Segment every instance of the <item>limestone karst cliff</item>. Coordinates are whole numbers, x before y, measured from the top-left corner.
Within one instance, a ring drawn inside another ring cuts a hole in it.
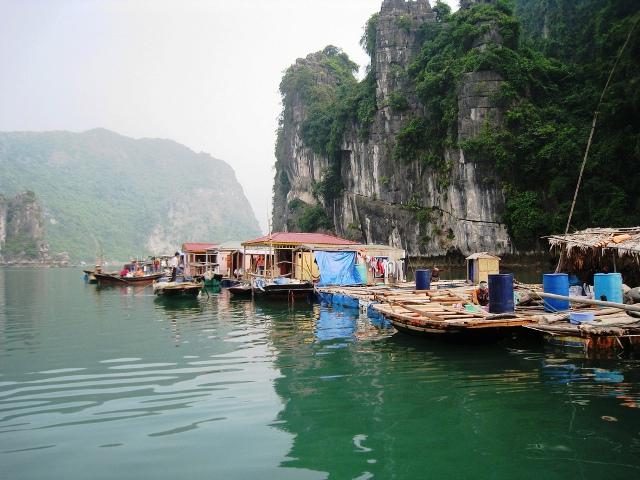
[[[53,260],[49,254],[49,248],[45,240],[45,233],[42,208],[33,192],[27,191],[10,198],[0,195],[0,263],[10,264],[21,263],[49,263]]]
[[[640,161],[640,102],[638,98],[640,36],[633,32],[640,19],[640,4],[623,0],[576,2],[565,0],[542,2],[518,0],[512,3],[498,0],[464,0],[455,14],[443,3],[424,0],[383,0],[381,8],[367,23],[362,44],[372,59],[365,78],[358,82],[353,75],[355,66],[341,50],[332,46],[298,60],[286,72],[280,86],[283,108],[276,148],[276,172],[274,186],[274,224],[278,229],[329,230],[361,241],[387,243],[406,248],[411,255],[437,255],[488,250],[498,254],[546,250],[543,237],[565,229],[595,109],[599,111],[598,122],[570,227],[637,225],[640,221],[640,177],[624,173]],[[603,85],[610,86],[601,98]]]
[[[425,25],[438,22],[438,14],[427,1],[384,0],[379,13],[372,18],[368,27],[369,52],[372,56],[369,74],[372,101],[376,103],[365,127],[358,118],[347,121],[335,157],[313,149],[305,140],[304,130],[309,114],[309,103],[297,84],[282,84],[284,110],[277,148],[276,181],[274,189],[274,228],[279,229],[297,229],[296,212],[302,203],[307,210],[320,203],[328,213],[337,234],[366,242],[383,243],[405,248],[413,255],[442,255],[454,250],[464,253],[480,250],[490,250],[497,253],[512,252],[512,246],[501,216],[504,209],[503,193],[490,172],[479,172],[477,163],[468,160],[457,145],[450,145],[443,149],[437,167],[421,160],[400,161],[396,156],[398,136],[412,122],[424,116],[426,107],[417,99],[407,73],[419,52]],[[500,122],[500,112],[490,97],[500,86],[501,78],[496,72],[480,70],[466,75],[458,91],[457,140],[462,141],[476,136],[485,122]],[[304,72],[315,90],[340,85],[341,79],[331,67],[335,53],[326,50],[295,61],[288,74]],[[318,187],[327,182],[333,168],[333,179],[342,183],[335,197],[318,195]],[[480,38],[474,48],[483,48],[484,41],[500,41],[499,34]]]
[[[53,251],[67,251],[74,261],[85,260],[94,261],[98,255],[108,260],[119,260],[155,253],[172,252],[186,240],[219,242],[256,237],[260,231],[252,209],[230,165],[203,152],[199,153],[168,139],[133,139],[105,129],[96,129],[85,132],[0,132],[0,191],[12,195],[27,189],[34,191],[42,206],[47,241]]]

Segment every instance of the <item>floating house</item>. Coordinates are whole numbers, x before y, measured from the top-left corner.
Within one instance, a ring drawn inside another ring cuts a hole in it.
[[[317,248],[314,252],[354,252],[359,278],[358,284],[371,285],[392,282],[397,283],[404,282],[406,277],[406,250],[386,245],[376,244],[354,244],[347,246]]]
[[[598,272],[621,272],[624,283],[630,286],[640,286],[640,227],[631,227],[629,228],[591,228],[565,235],[554,235],[547,237],[551,250],[560,254],[559,271],[576,274],[583,282],[591,283],[591,277]]]
[[[245,252],[255,249],[265,249],[269,252],[265,256],[262,262],[260,258],[251,267],[250,272],[257,274],[265,272],[272,272],[274,276],[286,276],[303,281],[314,281],[320,278],[318,266],[312,253],[317,250],[330,249],[342,246],[344,247],[356,245],[358,243],[349,240],[326,234],[316,233],[282,232],[278,232],[241,243]]]
[[[326,234],[285,232],[287,233],[276,233],[243,243],[243,248],[267,248],[270,252],[265,261],[265,268],[261,270],[252,265],[251,272],[273,271],[273,276],[287,276],[294,280],[315,282],[321,285],[373,284],[386,282],[390,277],[395,281],[404,281],[406,274],[405,260],[406,254],[405,250],[385,245],[367,245]]]
[[[266,247],[260,247],[245,249],[239,241],[237,242],[229,242],[221,244],[218,248],[218,258],[219,268],[218,272],[227,278],[241,278],[246,271],[251,271],[252,266],[262,262],[265,256],[269,254],[269,249]]]
[[[182,244],[182,250],[184,257],[184,261],[185,275],[192,276],[204,275],[207,270],[213,268],[213,263],[217,263],[217,252],[218,244],[201,242],[188,242]]]
[[[492,255],[486,252],[479,252],[471,255],[466,258],[466,269],[467,275],[466,279],[468,283],[477,284],[482,281],[488,282],[488,275],[493,274],[497,274],[500,272],[499,268],[500,258]]]

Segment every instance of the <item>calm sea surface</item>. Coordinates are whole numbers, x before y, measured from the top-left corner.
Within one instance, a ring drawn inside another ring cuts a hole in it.
[[[149,289],[118,288],[100,289],[83,283],[81,272],[73,269],[0,269],[0,478],[5,479],[316,479],[427,479],[485,478],[500,479],[640,479],[640,360],[586,360],[578,353],[555,350],[538,343],[465,346],[426,341],[378,329],[356,311],[328,309],[299,302],[293,307],[233,300],[225,293],[186,302],[164,302],[153,297]]]

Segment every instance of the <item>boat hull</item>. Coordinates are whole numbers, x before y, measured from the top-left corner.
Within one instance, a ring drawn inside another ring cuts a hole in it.
[[[262,289],[256,289],[257,292],[267,298],[274,299],[305,298],[312,296],[314,292],[313,284],[308,283],[304,283],[302,284],[287,284],[279,285],[277,284],[267,285]]]
[[[149,285],[159,278],[163,276],[163,273],[159,273],[140,277],[121,277],[117,275],[107,274],[99,274],[94,274],[98,284],[101,286],[126,285]]]
[[[154,286],[154,293],[159,296],[170,297],[196,297],[202,289],[202,283],[196,283],[187,282],[181,283],[174,283],[172,282],[165,285],[156,283]]]
[[[242,298],[250,298],[252,295],[252,287],[245,285],[235,285],[227,288],[229,292],[233,297]]]

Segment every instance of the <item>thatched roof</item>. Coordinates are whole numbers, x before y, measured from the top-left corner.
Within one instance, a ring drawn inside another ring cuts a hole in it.
[[[591,228],[565,235],[554,235],[547,237],[549,241],[551,249],[557,248],[569,257],[573,254],[592,254],[599,250],[603,254],[605,250],[614,251],[620,256],[629,255],[635,257],[640,257],[640,227],[632,227],[628,228]]]

